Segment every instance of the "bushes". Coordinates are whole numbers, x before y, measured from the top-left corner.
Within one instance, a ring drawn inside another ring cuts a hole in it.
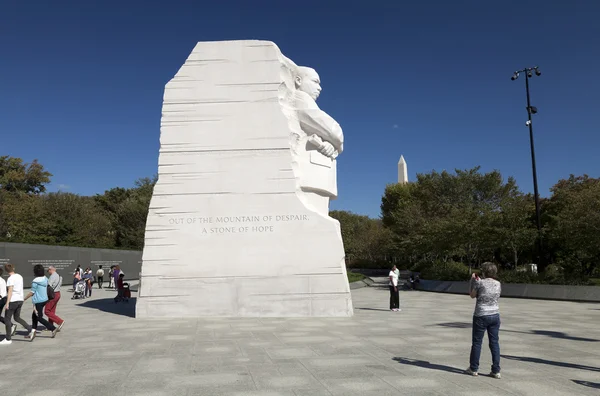
[[[458,281],[465,281],[469,280],[469,267],[468,267],[461,263],[452,261],[444,262],[438,261],[430,264],[424,263],[420,263],[413,267],[413,271],[420,272],[420,276],[422,279],[435,280]]]
[[[594,284],[587,279],[581,277],[577,274],[566,273],[563,268],[556,265],[548,266],[544,273],[538,274],[523,271],[509,270],[500,271],[498,278],[503,283],[528,284],[539,284],[562,285],[590,285]]]
[[[389,269],[395,264],[399,270],[404,270],[409,268],[403,263],[395,263],[387,261],[381,260],[357,259],[347,259],[346,264],[346,268],[357,269]]]
[[[498,275],[498,280],[503,283],[524,284],[541,284],[564,285],[594,285],[593,281],[581,278],[579,274],[574,274],[557,265],[550,265],[543,274],[537,274],[521,270],[504,270],[500,269]],[[410,268],[414,272],[420,272],[420,278],[428,280],[455,281],[468,281],[471,275],[467,266],[461,263],[452,261],[444,262],[439,261],[435,262],[421,262]],[[471,272],[480,272],[475,269]]]

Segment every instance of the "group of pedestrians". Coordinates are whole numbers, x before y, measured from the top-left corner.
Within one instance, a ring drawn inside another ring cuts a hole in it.
[[[87,298],[92,296],[93,285],[97,282],[99,290],[103,288],[105,272],[102,265],[99,265],[94,278],[93,270],[88,266],[84,271],[79,264],[73,274],[73,290],[75,291],[79,283],[82,282],[84,287],[84,293],[83,298]],[[112,288],[116,289],[120,274],[124,274],[118,265],[112,265],[108,274],[109,284],[108,288]]]
[[[60,298],[60,287],[62,280],[56,272],[55,267],[49,267],[48,271],[49,277],[46,277],[44,267],[38,264],[33,267],[34,278],[29,292],[25,296],[23,281],[23,277],[15,272],[15,267],[11,264],[5,264],[4,269],[0,268],[0,320],[5,326],[5,338],[1,341],[0,345],[10,345],[17,329],[17,325],[12,323],[13,319],[28,331],[24,338],[32,342],[36,335],[38,323],[42,323],[48,331],[51,331],[51,337],[54,338],[64,325],[65,321],[56,315],[56,308]],[[33,304],[32,321],[31,326],[20,316],[24,303],[31,298]],[[9,275],[6,282],[2,277],[4,271]],[[45,314],[48,319],[44,318]]]

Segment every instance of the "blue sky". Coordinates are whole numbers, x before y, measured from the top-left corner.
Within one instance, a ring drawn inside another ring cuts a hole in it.
[[[185,60],[197,41],[244,39],[266,39],[276,42],[284,54],[298,63],[314,67],[320,73],[323,91],[318,104],[341,123],[346,138],[345,150],[338,162],[339,198],[331,207],[378,217],[380,200],[385,184],[397,181],[396,164],[401,154],[405,155],[411,180],[419,172],[480,166],[485,170],[499,169],[505,176],[513,175],[524,191],[533,191],[523,79],[510,81],[513,70],[539,64],[543,75],[531,81],[532,103],[540,109],[534,120],[540,191],[544,197],[555,182],[572,174],[600,175],[600,74],[600,2],[591,0],[557,1],[319,1],[290,2],[274,1],[61,1],[4,1],[0,5],[0,154],[40,160],[54,175],[51,190],[64,189],[89,196],[115,186],[131,186],[136,178],[154,175],[157,169],[160,113],[164,86]]]

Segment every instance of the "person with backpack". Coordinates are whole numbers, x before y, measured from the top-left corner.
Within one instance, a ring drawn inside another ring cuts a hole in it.
[[[99,289],[102,289],[104,277],[104,271],[101,264],[99,267],[96,273],[96,276],[98,284]]]
[[[48,280],[45,276],[44,265],[38,264],[34,266],[33,270],[35,277],[32,282],[31,291],[25,296],[24,301],[26,301],[30,298],[32,298],[34,309],[32,315],[32,333],[35,334],[38,322],[42,323],[46,329],[52,332],[52,339],[56,336],[58,329],[44,318],[44,308],[49,301],[48,294]]]
[[[50,324],[55,325],[54,324],[58,325],[58,332],[62,328],[64,324],[64,320],[59,317],[56,313],[56,309],[57,305],[60,300],[61,296],[60,290],[62,282],[62,277],[59,276],[54,266],[49,266],[48,272],[50,275],[48,281],[49,288],[51,288],[54,295],[54,297],[48,301],[45,307],[44,311],[47,317]]]

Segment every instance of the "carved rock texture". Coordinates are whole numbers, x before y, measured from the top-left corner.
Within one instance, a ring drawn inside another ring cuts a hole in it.
[[[299,126],[293,103],[295,64],[283,56],[275,43],[263,41],[199,42],[182,67],[165,88],[160,137],[159,178],[154,190],[146,227],[140,290],[135,316],[143,318],[182,317],[327,317],[352,316],[353,310],[344,261],[344,252],[339,223],[330,217],[317,213],[306,202],[300,179],[316,165],[302,159],[306,152],[299,143],[305,138]]]

